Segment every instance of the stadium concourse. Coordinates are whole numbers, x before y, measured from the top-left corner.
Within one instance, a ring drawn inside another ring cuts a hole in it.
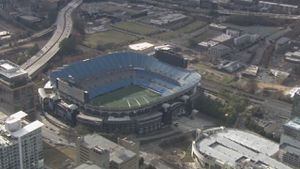
[[[100,130],[110,132],[136,133],[141,134],[148,133],[158,129],[167,124],[171,124],[174,117],[190,113],[192,108],[193,99],[197,92],[201,77],[197,72],[192,71],[166,64],[151,56],[129,52],[123,52],[121,53],[115,53],[91,59],[82,60],[53,70],[49,75],[50,81],[46,84],[44,88],[39,89],[40,98],[44,110],[60,118],[73,125],[80,123],[94,128]]]

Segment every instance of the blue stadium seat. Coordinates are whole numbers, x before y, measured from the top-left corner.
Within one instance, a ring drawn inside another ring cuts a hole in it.
[[[133,84],[139,85],[146,88],[150,88],[164,95],[168,95],[185,89],[193,86],[200,81],[201,78],[199,74],[165,64],[156,59],[156,58],[141,54],[128,52],[121,53],[115,53],[83,61],[76,62],[70,65],[64,66],[53,71],[49,75],[49,79],[54,82],[56,78],[67,79],[70,74],[74,78],[75,82],[78,82],[81,87],[89,91],[90,98],[92,98],[105,93],[110,92],[119,88]]]

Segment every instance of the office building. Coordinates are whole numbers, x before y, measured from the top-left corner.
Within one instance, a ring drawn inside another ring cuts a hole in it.
[[[298,90],[294,95],[293,99],[293,103],[291,115],[292,119],[294,117],[300,117],[300,93]]]
[[[42,141],[41,128],[44,124],[39,121],[36,121],[29,123],[24,120],[23,119],[28,115],[22,111],[20,111],[11,115],[4,120],[0,121],[0,134],[1,132],[0,141],[0,169],[43,169],[44,166],[43,155]]]
[[[295,117],[290,121],[283,125],[283,134],[281,135],[280,144],[280,148],[279,157],[282,162],[286,163],[295,167],[298,168],[300,167],[300,119],[299,117]]]
[[[218,44],[218,45],[210,47],[208,50],[208,55],[212,58],[214,59],[219,58],[228,54],[232,52],[232,49],[231,48],[227,46],[222,44]]]
[[[0,60],[0,110],[3,112],[7,114],[11,114],[18,111],[22,110],[26,112],[31,116],[35,108],[34,91],[34,85],[32,81],[30,79],[27,72],[22,69],[17,65],[7,60]]]
[[[138,163],[139,161],[138,154],[101,136],[97,134],[91,134],[93,135],[88,135],[78,138],[77,145],[77,164],[85,163],[88,161],[92,162],[96,165],[101,167],[104,169],[138,169],[139,165]],[[120,142],[125,143],[125,139]]]

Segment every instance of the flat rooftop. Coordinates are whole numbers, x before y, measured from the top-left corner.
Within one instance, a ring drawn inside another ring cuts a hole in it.
[[[254,76],[258,76],[257,75],[259,68],[258,66],[254,65],[250,65],[250,66],[246,68],[243,72],[243,74]]]
[[[198,151],[211,157],[225,164],[235,167],[238,162],[242,159],[248,159],[254,161],[259,164],[262,163],[267,166],[271,168],[278,169],[289,169],[291,168],[282,163],[272,158],[273,155],[278,152],[279,146],[277,143],[273,142],[251,132],[234,129],[216,128],[217,129],[206,132],[203,132],[207,134],[204,138],[197,140],[196,144]]]
[[[0,60],[0,75],[1,75],[9,79],[19,76],[23,76],[26,75],[26,76],[28,75],[26,71],[22,69],[17,65],[7,60]]]
[[[42,127],[43,125],[44,124],[37,120],[31,123],[29,123],[23,119],[28,115],[25,112],[21,111],[18,112],[13,114],[9,116],[7,116],[2,113],[0,113],[0,134],[1,132],[0,139],[0,146],[5,146],[13,144],[17,141],[17,138],[21,137],[34,131]],[[21,124],[21,126],[18,125]]]
[[[219,42],[221,43],[231,39],[232,37],[229,35],[223,33],[223,34],[217,36],[211,39],[212,41]]]
[[[291,120],[285,124],[283,125],[290,128],[291,128],[295,130],[300,131],[300,118],[298,117],[295,118]]]
[[[143,51],[150,48],[154,47],[154,45],[148,42],[141,42],[143,43],[138,43],[129,45],[129,48],[136,51]]]
[[[83,137],[84,141],[88,146],[90,148],[92,148],[97,146],[103,148],[101,149],[106,149],[110,151],[110,160],[118,164],[121,164],[131,159],[136,156],[136,153],[133,152],[111,141],[105,138],[100,135],[96,134],[90,134],[92,135],[87,135]]]
[[[85,164],[82,164],[74,168],[75,169],[104,169],[96,165],[92,164],[88,164],[84,163]]]

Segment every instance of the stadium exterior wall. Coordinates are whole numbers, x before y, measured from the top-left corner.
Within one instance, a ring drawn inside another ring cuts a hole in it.
[[[107,132],[133,133],[144,134],[159,130],[162,126],[171,124],[172,122],[178,115],[176,114],[178,109],[185,109],[190,106],[190,100],[186,102],[180,99],[183,94],[180,95],[177,95],[171,98],[165,99],[150,105],[137,109],[121,111],[114,110],[90,109],[87,105],[83,105],[79,110],[83,116],[77,115],[77,118],[73,121],[66,122],[72,124],[80,124],[91,127],[96,130]],[[43,98],[45,99],[40,99],[44,105],[47,104],[45,107],[49,114],[52,114],[57,117],[62,116],[69,112],[58,111],[56,104],[60,103],[60,101],[53,100],[49,98]],[[174,103],[179,103],[180,106],[173,109],[170,105],[177,105]],[[192,92],[190,96],[194,95],[194,88],[186,92]],[[154,113],[160,114],[152,118],[148,114],[154,115]],[[165,108],[163,107],[166,102],[169,107]],[[54,105],[54,109],[49,108],[49,105]],[[107,120],[110,118],[116,119],[114,120]],[[119,120],[123,118],[126,120]],[[87,118],[81,118],[83,117],[89,117]]]
[[[43,93],[40,99],[42,103],[44,110],[50,111],[58,111],[53,114],[62,117],[70,117],[63,115],[69,113],[55,110],[55,105],[62,101],[68,104],[74,104],[79,108],[73,112],[76,112],[76,118],[70,118],[73,124],[80,123],[91,127],[97,130],[102,130],[108,132],[134,133],[143,134],[157,130],[163,126],[172,124],[172,120],[177,117],[192,112],[186,107],[191,107],[192,100],[197,93],[200,83],[201,77],[198,73],[169,65],[161,62],[154,57],[133,53],[118,53],[77,62],[70,65],[66,65],[53,71],[49,75],[50,83],[53,84],[52,94]],[[140,104],[136,107],[127,106],[129,107],[97,106],[92,105],[91,100],[97,96],[106,94],[129,85],[136,85],[160,93],[159,97],[144,104]],[[92,85],[83,82],[88,79],[94,79],[95,76],[95,81]],[[105,75],[111,75],[107,79],[102,77]],[[122,72],[122,70],[127,70],[122,74],[114,72]],[[148,66],[150,61],[152,66]],[[150,87],[150,84],[154,84],[154,86]],[[118,77],[126,77],[120,79]]]

